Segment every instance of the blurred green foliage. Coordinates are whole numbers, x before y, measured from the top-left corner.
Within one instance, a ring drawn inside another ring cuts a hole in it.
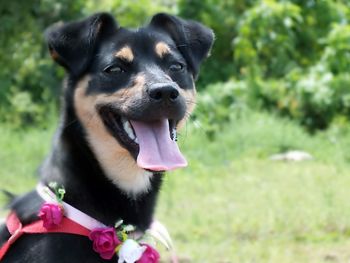
[[[250,107],[270,110],[294,119],[311,131],[328,128],[331,124],[347,125],[350,118],[349,98],[350,94],[350,36],[350,0],[255,0],[249,1],[181,0],[180,5],[180,14],[188,18],[195,18],[212,27],[216,33],[217,39],[211,58],[205,66],[202,80],[207,84],[206,92],[200,100],[197,114],[209,136],[213,136],[218,128],[242,107]],[[222,82],[210,84],[218,81]]]
[[[147,21],[154,13],[163,11],[200,21],[213,29],[216,35],[216,40],[211,57],[202,67],[201,75],[198,81],[198,88],[205,91],[200,99],[197,116],[212,136],[221,124],[230,119],[230,114],[239,114],[239,108],[246,107],[271,110],[294,119],[312,131],[326,128],[333,123],[347,124],[350,114],[350,23],[350,2],[346,0],[176,0],[143,0],[139,1],[103,0],[79,0],[75,1],[63,0],[26,0],[0,3],[0,68],[0,120],[9,121],[17,125],[36,123],[41,123],[47,113],[58,100],[60,82],[64,75],[64,71],[54,64],[49,57],[43,38],[43,31],[54,22],[80,18],[99,11],[108,11],[115,15],[121,25],[135,27]]]

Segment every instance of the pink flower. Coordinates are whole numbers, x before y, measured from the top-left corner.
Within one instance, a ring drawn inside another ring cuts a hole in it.
[[[116,235],[115,231],[116,230],[112,227],[104,228],[96,228],[92,230],[89,236],[89,239],[93,241],[93,248],[95,252],[99,253],[102,258],[105,259],[111,259],[115,253],[115,250],[117,246],[121,243]]]
[[[41,208],[38,215],[41,218],[43,222],[43,226],[47,229],[48,229],[59,226],[62,220],[63,216],[63,211],[62,207],[57,204],[51,203],[44,203]]]
[[[146,247],[146,249],[143,254],[141,258],[136,262],[138,263],[158,263],[160,258],[160,256],[158,252],[151,246],[147,244],[143,244],[141,245]]]

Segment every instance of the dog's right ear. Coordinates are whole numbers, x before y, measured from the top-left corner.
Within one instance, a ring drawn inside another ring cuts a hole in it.
[[[83,20],[62,24],[54,25],[46,30],[45,35],[47,41],[51,56],[56,62],[66,68],[72,75],[77,76],[81,75],[86,70],[93,55],[97,42],[103,35],[115,33],[118,28],[117,22],[115,20],[112,16],[106,13],[98,13]]]
[[[186,60],[195,78],[198,76],[199,68],[201,63],[208,55],[213,44],[214,38],[214,34],[212,30],[201,24],[197,22],[190,20],[186,20],[178,17],[164,13],[154,15],[150,23],[151,26],[168,34],[175,42],[179,50],[182,54]]]

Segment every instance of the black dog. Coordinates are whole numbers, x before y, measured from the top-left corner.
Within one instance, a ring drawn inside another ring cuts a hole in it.
[[[151,223],[158,192],[161,186],[163,171],[185,166],[186,162],[176,144],[176,129],[182,126],[194,108],[195,94],[194,80],[197,76],[200,63],[207,57],[213,41],[213,34],[211,30],[196,22],[165,14],[156,14],[148,26],[132,30],[120,27],[109,14],[101,13],[92,16],[84,20],[51,27],[46,34],[48,44],[52,58],[67,70],[69,75],[63,89],[63,104],[60,125],[56,134],[52,152],[46,159],[40,169],[41,183],[47,185],[51,182],[56,182],[67,190],[64,201],[103,223],[112,227],[120,218],[142,231],[148,229]],[[7,252],[2,262],[51,262],[106,262],[92,248],[91,241],[86,237],[68,234],[26,234],[19,238]],[[38,219],[38,212],[44,201],[35,190],[25,195],[14,199],[9,206],[15,212],[24,226]],[[0,248],[11,236],[4,224],[0,228]],[[111,261],[116,262],[116,255]]]

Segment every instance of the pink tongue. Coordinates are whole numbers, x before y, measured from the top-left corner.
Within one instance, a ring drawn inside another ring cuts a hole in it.
[[[139,145],[140,150],[137,159],[137,163],[139,167],[146,169],[157,171],[165,171],[187,166],[187,162],[181,153],[178,147],[177,143],[170,138],[169,123],[167,119],[148,123],[136,121],[130,121],[133,127],[135,132],[138,139]]]

